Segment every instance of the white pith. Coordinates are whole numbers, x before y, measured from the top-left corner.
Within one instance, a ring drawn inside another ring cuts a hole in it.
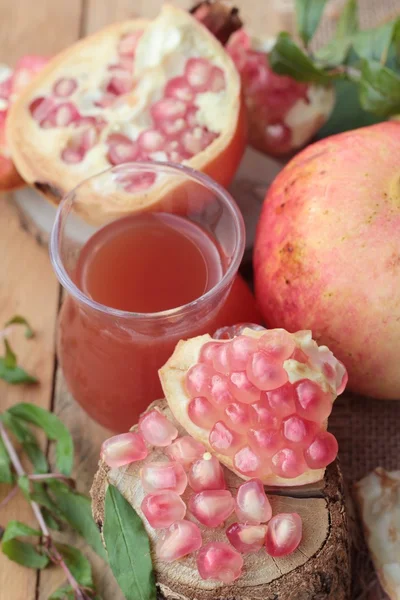
[[[306,144],[310,138],[315,132],[316,126],[316,122],[324,123],[329,117],[333,109],[335,102],[335,94],[331,88],[312,84],[308,87],[307,94],[308,102],[302,98],[298,99],[285,116],[283,121],[291,130],[292,134],[291,143],[293,148],[299,148]]]

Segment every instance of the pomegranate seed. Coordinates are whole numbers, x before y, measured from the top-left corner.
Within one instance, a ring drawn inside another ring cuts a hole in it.
[[[293,385],[288,382],[278,389],[267,392],[265,396],[273,412],[278,416],[282,418],[290,415],[296,412],[295,399],[295,393]]]
[[[125,94],[130,92],[132,88],[133,82],[132,78],[130,73],[121,71],[120,76],[116,76],[111,78],[107,86],[106,90],[108,93],[113,94],[117,96]]]
[[[65,77],[60,79],[55,83],[53,87],[53,91],[54,95],[60,97],[64,98],[69,96],[74,93],[78,86],[77,81],[72,78],[67,78]]]
[[[282,513],[273,517],[269,523],[266,536],[265,545],[266,550],[269,555],[275,557],[280,557],[285,556],[293,552],[300,544],[302,537],[302,521],[300,516],[296,513]]]
[[[264,457],[269,457],[277,453],[276,452],[284,447],[285,442],[281,432],[277,430],[264,428],[262,429],[249,429],[248,434],[249,443],[251,447],[255,452],[255,453]]]
[[[90,128],[85,131],[79,136],[79,145],[85,153],[96,145],[98,138],[98,134],[95,128]]]
[[[242,336],[240,335],[232,340],[229,344],[229,355],[231,367],[233,371],[245,371],[250,358],[256,349],[257,347],[257,341],[253,338],[246,336]]]
[[[142,132],[139,136],[137,141],[141,149],[147,152],[155,152],[163,149],[166,141],[164,135],[160,131],[156,130],[149,129]]]
[[[209,91],[216,93],[221,91],[226,88],[226,82],[224,72],[218,67],[213,67],[210,78],[209,85]]]
[[[328,418],[332,409],[332,395],[324,392],[318,384],[308,379],[300,380],[294,385],[296,397],[296,405],[297,413],[301,416],[312,421],[321,422]]]
[[[81,162],[83,160],[84,156],[84,152],[82,149],[76,148],[66,148],[62,151],[61,155],[61,159],[65,162],[69,164],[77,164]]]
[[[101,457],[108,466],[112,468],[116,468],[137,461],[142,460],[147,457],[148,453],[145,443],[141,435],[135,432],[128,432],[114,436],[104,441],[101,447]]]
[[[289,358],[295,350],[296,344],[292,335],[285,330],[281,329],[277,329],[268,331],[258,340],[258,346],[260,350],[265,353],[273,359],[277,361],[282,362]]]
[[[162,124],[163,120],[170,120],[175,119],[184,118],[187,110],[187,105],[180,100],[173,98],[165,98],[160,100],[153,105],[150,110],[152,116],[155,122]]]
[[[283,448],[274,455],[273,454],[271,467],[273,472],[277,475],[284,478],[294,478],[299,476],[305,471],[306,467],[302,455],[297,451],[291,448]]]
[[[189,106],[186,116],[186,120],[188,124],[189,127],[194,128],[197,124],[197,117],[198,107],[194,106]]]
[[[176,136],[182,133],[187,127],[187,123],[184,118],[178,118],[174,120],[165,120],[158,123],[158,125],[164,134],[167,136],[174,138],[174,142],[176,137]],[[179,145],[178,141],[174,149],[176,150]]]
[[[233,513],[235,504],[231,492],[227,490],[209,490],[194,494],[190,499],[188,507],[193,516],[201,523],[208,527],[214,528],[220,525]]]
[[[211,379],[210,390],[210,395],[209,397],[212,403],[218,408],[223,408],[234,401],[234,398],[230,391],[229,381],[228,378],[223,375],[217,374],[219,375],[213,375]]]
[[[229,360],[228,349],[229,351],[228,344],[224,343],[216,343],[217,347],[213,350],[213,365],[215,370],[221,373],[226,374],[232,371],[231,365]]]
[[[315,436],[317,429],[317,425],[311,421],[307,421],[296,415],[292,415],[284,420],[282,424],[282,430],[284,438],[288,441],[303,446],[307,446]]]
[[[193,423],[199,427],[209,429],[218,419],[218,413],[216,409],[206,398],[202,397],[196,397],[191,400],[188,406],[188,413],[189,417]]]
[[[288,379],[288,375],[281,365],[271,359],[267,354],[261,351],[254,353],[249,362],[246,371],[248,378],[257,388],[266,391],[277,389],[286,383]]]
[[[290,358],[299,362],[303,364],[307,364],[308,362],[308,358],[309,358],[301,349],[296,347],[292,354]]]
[[[314,440],[307,449],[304,454],[307,465],[312,469],[317,469],[324,468],[336,459],[338,452],[338,444],[336,438],[330,433],[325,431],[318,434]]]
[[[181,140],[182,146],[185,151],[192,155],[198,154],[206,148],[216,139],[217,135],[201,127],[197,126],[192,130],[188,130],[183,133]]]
[[[108,136],[107,141],[109,148],[107,158],[112,165],[116,165],[128,162],[132,162],[137,159],[139,152],[138,145],[125,135],[115,133]]]
[[[156,493],[160,491],[167,490],[175,492],[180,496],[185,491],[187,484],[187,477],[182,465],[176,462],[152,462],[145,464],[141,472],[141,480],[143,489],[149,493]]]
[[[235,510],[239,520],[245,523],[259,525],[257,524],[268,522],[272,516],[272,509],[269,501],[265,493],[264,487],[262,483],[259,479],[253,479],[240,485],[237,492],[236,501],[236,506]]]
[[[135,31],[126,34],[122,36],[118,44],[118,53],[123,56],[133,57],[135,53],[138,42],[144,31]]]
[[[141,506],[142,511],[150,524],[155,529],[160,529],[168,527],[175,522],[183,519],[186,513],[186,505],[176,492],[167,491],[148,495],[143,500]]]
[[[118,97],[115,94],[107,92],[102,95],[99,99],[94,102],[94,105],[101,108],[108,108],[114,105]]]
[[[194,90],[190,86],[184,76],[181,76],[170,79],[165,88],[164,96],[178,99],[186,103],[190,103],[194,100],[195,94]]]
[[[188,479],[190,487],[196,492],[200,492],[204,490],[222,490],[226,489],[226,485],[223,471],[221,465],[217,459],[209,453],[205,453],[202,458],[193,463],[188,474]]]
[[[234,546],[234,548],[243,554],[255,553],[262,549],[265,543],[267,529],[267,525],[250,525],[234,523],[225,531],[230,543]]]
[[[168,446],[178,435],[178,430],[166,417],[157,410],[153,409],[142,416],[139,421],[139,429],[145,440],[151,445],[163,447]]]
[[[224,455],[233,455],[237,450],[241,441],[240,436],[228,428],[223,421],[218,421],[211,430],[209,437],[209,442],[214,451]]]
[[[71,124],[77,121],[80,117],[79,113],[74,105],[70,102],[66,102],[58,105],[49,113],[47,117],[52,125],[56,127],[66,127]]]
[[[211,379],[215,372],[210,366],[200,363],[190,368],[186,376],[185,382],[187,391],[191,397],[200,396],[209,396],[211,387]]]
[[[127,176],[123,181],[124,188],[126,192],[133,193],[137,193],[143,191],[145,191],[152,186],[155,182],[157,177],[155,173],[149,172],[143,172]],[[138,158],[141,156],[139,154]]]
[[[250,447],[246,446],[237,452],[234,457],[234,466],[236,470],[243,474],[247,476],[252,476],[260,469],[261,465],[261,461],[259,457]]]
[[[46,118],[51,110],[54,106],[54,101],[52,98],[40,97],[32,101],[29,107],[30,112],[34,120],[40,123]]]
[[[201,362],[213,366],[214,355],[218,352],[220,345],[218,342],[209,342],[202,346],[200,351],[199,362]]]
[[[337,361],[339,365],[337,376],[336,384],[337,390],[337,395],[341,395],[346,387],[348,380],[348,374],[346,369],[344,365],[339,361]]]
[[[171,525],[164,537],[157,542],[156,549],[156,554],[159,560],[166,562],[172,562],[196,551],[202,546],[202,538],[200,530],[196,524],[186,520],[180,520]]]
[[[203,546],[200,550],[197,557],[197,566],[201,578],[205,580],[210,579],[220,581],[225,584],[230,584],[241,576],[243,565],[243,559],[240,553],[235,550],[229,544],[221,542],[212,542]]]
[[[264,397],[258,402],[252,404],[252,409],[254,417],[255,424],[256,424],[264,428],[273,429],[278,429],[280,425],[280,419],[276,416],[274,411],[266,400],[265,397],[265,393],[263,393]],[[294,410],[294,401],[293,403],[293,412]]]
[[[258,402],[260,399],[260,390],[255,387],[249,380],[245,372],[233,372],[230,376],[230,388],[233,395],[237,401],[247,404],[252,404]]]
[[[251,423],[251,408],[247,405],[237,402],[231,402],[225,409],[225,419],[228,426],[229,427],[240,433],[245,433],[250,425]]]
[[[190,436],[182,436],[184,437],[177,438],[171,445],[166,448],[165,452],[171,460],[178,462],[187,468],[194,462],[202,457],[205,452],[205,447]]]
[[[212,76],[213,66],[209,61],[203,58],[192,58],[187,61],[185,69],[185,77],[191,87],[197,92],[203,92],[208,91]]]

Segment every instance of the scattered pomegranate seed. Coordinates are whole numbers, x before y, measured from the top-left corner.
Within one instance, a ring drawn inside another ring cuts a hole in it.
[[[78,86],[76,79],[70,78],[65,77],[60,79],[55,83],[53,87],[53,91],[54,95],[63,98],[68,97],[74,93]]]
[[[226,485],[223,471],[221,465],[217,459],[209,453],[205,453],[202,458],[194,462],[188,474],[188,479],[190,487],[196,492],[200,492],[204,490],[222,490],[226,489]]]
[[[164,537],[157,542],[156,549],[156,554],[159,560],[166,562],[172,562],[196,551],[202,546],[202,538],[200,530],[196,524],[186,520],[180,520],[171,525]]]
[[[117,468],[131,463],[137,461],[142,460],[147,457],[148,453],[145,443],[141,435],[135,432],[128,432],[114,436],[104,441],[101,448],[101,457],[108,466],[112,468]]]
[[[302,521],[300,516],[296,513],[282,513],[273,517],[269,522],[266,536],[265,545],[266,550],[269,555],[275,557],[280,557],[285,556],[293,552],[300,544],[302,537]]]
[[[210,579],[220,581],[225,584],[230,584],[241,576],[243,565],[243,559],[240,553],[233,548],[229,544],[221,542],[212,542],[203,546],[200,550],[197,557],[197,566],[201,578],[205,580]]]
[[[154,409],[142,415],[139,421],[139,430],[146,441],[151,445],[164,447],[170,445],[173,440],[178,436],[178,429],[172,424],[170,420],[157,410]]]
[[[322,430],[316,437],[304,453],[305,460],[308,466],[312,469],[319,469],[324,468],[329,464],[335,460],[338,453],[338,444],[336,438],[330,433]]]
[[[234,546],[235,549],[243,554],[255,553],[262,549],[265,543],[267,529],[267,525],[250,525],[234,523],[225,531],[230,543]]]
[[[233,512],[235,504],[231,492],[227,490],[210,490],[197,493],[191,496],[188,506],[188,509],[197,520],[204,525],[211,528],[220,526]]]
[[[204,397],[194,397],[190,402],[188,406],[188,413],[189,417],[193,423],[199,427],[204,428],[209,428],[215,423],[218,418],[218,413],[215,407]]]
[[[272,509],[269,501],[265,493],[264,487],[262,483],[259,479],[253,479],[240,485],[237,492],[236,499],[236,508],[235,508],[238,519],[242,522],[249,524],[258,524],[268,522],[272,516]]]
[[[241,440],[239,434],[229,429],[223,421],[217,421],[211,431],[209,437],[209,442],[214,451],[224,455],[233,455],[237,451],[240,446]]]
[[[149,493],[156,493],[161,491],[168,490],[175,492],[179,495],[182,495],[186,488],[187,484],[187,477],[182,465],[176,462],[151,462],[144,465],[141,472],[141,480],[143,489]]]
[[[203,58],[192,58],[187,61],[185,69],[185,77],[192,89],[193,89],[198,93],[208,91],[212,76],[213,66],[209,61]]]
[[[166,491],[155,494],[146,495],[141,504],[141,508],[150,525],[155,529],[160,529],[168,527],[175,522],[183,519],[186,513],[186,506],[180,496],[174,492],[170,491]]]
[[[291,448],[283,448],[276,453],[272,458],[272,462],[271,467],[273,472],[277,475],[284,478],[294,478],[300,476],[307,469],[302,455],[300,451],[297,451]]]
[[[195,97],[195,92],[190,86],[187,80],[183,76],[179,76],[172,79],[166,85],[164,93],[166,97],[176,98],[186,103],[189,103],[193,101]]]
[[[325,420],[330,415],[332,408],[332,403],[333,399],[331,394],[324,392],[318,384],[310,380],[306,379],[298,382],[294,385],[296,397],[296,409],[298,414],[303,417],[310,420],[319,422]]]
[[[187,468],[195,461],[201,459],[205,452],[205,447],[190,436],[184,436],[178,438],[170,445],[165,449],[165,452],[170,459],[180,463]]]
[[[236,470],[243,474],[247,476],[252,476],[261,468],[262,464],[259,456],[248,446],[246,446],[237,452],[234,457],[234,466]]]

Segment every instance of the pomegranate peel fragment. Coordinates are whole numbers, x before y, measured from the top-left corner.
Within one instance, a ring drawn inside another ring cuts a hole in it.
[[[326,434],[327,420],[338,392],[342,391],[343,365],[330,353],[330,369],[325,367],[329,350],[313,341],[309,332],[288,333],[283,330],[245,330],[232,340],[216,340],[207,335],[179,342],[173,355],[159,371],[162,386],[173,415],[189,434],[211,451],[220,462],[244,479],[259,478],[263,484],[286,486],[301,485],[321,481],[325,468],[337,455],[337,445],[331,442],[331,434]],[[241,409],[241,422],[232,427],[228,422],[229,416],[225,411],[232,405],[231,396]],[[261,357],[252,382],[246,383],[246,372],[240,371],[226,372],[231,369],[246,365],[247,373],[254,367],[254,356]],[[228,378],[230,385],[226,392],[226,406],[222,394],[222,384]],[[221,354],[218,345],[224,349],[224,363],[216,361]],[[218,379],[218,394],[212,381]],[[216,366],[224,369],[225,373],[217,373]]]

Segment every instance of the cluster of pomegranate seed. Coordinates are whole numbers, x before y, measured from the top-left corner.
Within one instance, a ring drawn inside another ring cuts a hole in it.
[[[300,543],[302,535],[302,522],[298,514],[278,514],[272,518],[272,509],[261,481],[252,479],[239,486],[235,499],[227,488],[222,467],[216,457],[205,451],[204,446],[189,436],[178,437],[177,428],[158,409],[152,409],[140,419],[138,433],[131,432],[115,436],[103,443],[101,456],[110,467],[117,467],[145,458],[147,454],[146,444],[162,448],[170,460],[155,462],[145,462],[141,471],[141,483],[146,494],[140,506],[144,515],[152,528],[165,530],[156,547],[157,557],[162,561],[171,562],[198,551],[196,560],[199,574],[204,579],[218,580],[228,585],[241,576],[243,567],[243,554],[253,553],[265,548],[269,555],[276,557],[286,555],[294,551]],[[225,529],[228,542],[211,542],[203,545],[201,530],[196,523],[184,517],[188,513],[204,526],[210,528],[221,527],[235,512],[238,520]],[[181,495],[188,492],[188,485],[191,491],[186,505]]]
[[[308,344],[306,352],[299,342],[308,332],[291,334],[283,330],[269,330],[259,338],[240,334],[229,341],[212,341],[202,347],[199,360],[186,374],[185,385],[190,401],[188,405],[188,416],[195,425],[205,430],[211,447],[216,453],[230,457],[236,471],[248,477],[264,478],[268,473],[285,478],[297,478],[307,470],[324,468],[336,458],[338,447],[336,440],[332,434],[326,431],[326,421],[332,409],[333,400],[344,388],[347,376],[344,368],[326,347],[319,348],[315,342]],[[306,377],[310,372],[315,374],[316,370],[331,386],[331,391],[324,391],[317,381]],[[288,374],[291,365],[303,369],[304,377],[291,383]],[[311,364],[314,371],[306,371]]]
[[[197,123],[196,116],[198,109],[196,97],[205,92],[219,92],[226,88],[224,71],[204,58],[189,58],[182,74],[170,79],[165,86],[162,97],[146,109],[145,121],[151,122],[151,126],[140,132],[136,139],[120,131],[109,132],[105,139],[107,161],[112,165],[142,160],[156,160],[178,162],[192,158],[211,144],[218,135]],[[55,82],[49,95],[37,97],[31,103],[29,108],[32,118],[43,128],[71,128],[71,136],[61,152],[61,160],[71,165],[80,163],[86,155],[99,141],[102,132],[107,123],[105,117],[99,117],[99,108],[108,109],[121,104],[124,96],[132,91],[135,85],[134,76],[134,61],[137,44],[143,32],[137,31],[123,35],[117,47],[118,61],[108,66],[100,98],[95,90],[87,90],[87,82],[80,90],[78,78],[62,77]],[[151,173],[136,174],[122,183],[127,192],[145,190],[154,184],[155,178]],[[92,91],[93,115],[86,107],[83,115],[78,108],[81,95],[87,99]]]

